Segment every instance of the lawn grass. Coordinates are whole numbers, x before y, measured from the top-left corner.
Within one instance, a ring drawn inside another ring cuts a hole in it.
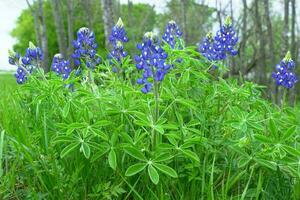
[[[1,93],[0,101],[6,96],[4,95],[12,94],[13,91],[15,91],[17,85],[13,76],[13,74],[6,72],[1,72],[0,70],[0,95]]]

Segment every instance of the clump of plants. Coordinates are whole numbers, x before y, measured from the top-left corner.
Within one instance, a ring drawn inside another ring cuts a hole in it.
[[[113,46],[107,58],[102,60],[97,53],[97,46],[93,32],[87,28],[79,29],[74,45],[75,51],[70,59],[65,58],[58,54],[53,58],[52,72],[45,74],[39,69],[39,63],[42,59],[42,52],[31,44],[24,57],[11,51],[9,62],[18,67],[16,78],[20,86],[11,100],[0,106],[0,125],[1,130],[0,145],[2,158],[0,196],[5,199],[180,199],[299,199],[300,151],[299,147],[300,113],[295,109],[284,106],[280,108],[261,98],[260,86],[247,82],[240,82],[234,79],[223,79],[212,75],[212,70],[226,71],[220,61],[238,53],[235,49],[238,39],[230,20],[228,17],[224,24],[214,37],[210,33],[199,46],[199,52],[193,47],[185,47],[181,37],[183,33],[174,20],[168,23],[162,38],[151,32],[146,33],[137,47],[138,53],[132,59],[126,52],[126,43],[130,42],[121,19],[113,28],[109,40]],[[296,83],[297,77],[286,70],[293,70],[289,53],[273,75],[278,84],[290,88]],[[71,58],[77,68],[70,65]]]

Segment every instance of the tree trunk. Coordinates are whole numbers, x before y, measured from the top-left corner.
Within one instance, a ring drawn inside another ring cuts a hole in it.
[[[73,52],[73,46],[74,34],[73,30],[74,20],[74,16],[73,12],[74,8],[73,0],[68,0],[67,3],[67,13],[68,29],[68,56],[70,56]]]
[[[266,83],[266,66],[265,57],[266,59],[265,52],[265,38],[262,29],[261,19],[259,11],[259,0],[255,0],[254,2],[255,12],[255,18],[256,26],[255,24],[256,32],[256,37],[258,42],[259,40],[259,55],[260,55],[257,67],[257,77],[259,81],[259,83],[264,84]]]
[[[295,0],[291,0],[292,15],[291,20],[291,51],[292,57],[294,60],[297,67],[298,56],[297,47],[297,46],[295,30],[296,20],[296,2]],[[295,97],[296,92],[295,87],[290,90],[290,95],[289,97],[290,101],[290,105],[292,106],[294,105],[296,100]]]
[[[48,44],[46,32],[46,26],[45,19],[43,11],[43,0],[40,0],[38,1],[39,5],[39,17],[41,24],[41,31],[42,29],[41,38],[41,47],[44,55],[43,64],[43,68],[45,72],[48,72],[49,70],[49,61]]]
[[[86,21],[88,22],[88,28],[92,30],[93,30],[93,25],[92,20],[93,18],[91,10],[91,4],[90,0],[83,0],[85,1],[81,1],[83,7],[85,12]]]
[[[269,51],[270,64],[272,68],[272,72],[275,68],[275,64],[276,65],[275,61],[275,57],[273,39],[272,23],[270,17],[269,0],[264,0],[264,11],[267,28],[268,42],[268,46],[269,48],[268,53]],[[273,103],[276,103],[275,93],[276,87],[274,82],[271,76],[269,78],[269,84],[271,88],[271,92],[270,93]]]
[[[247,23],[248,13],[247,0],[243,0],[243,12],[242,23],[243,21],[242,30],[242,40],[240,44],[240,52],[242,67],[243,67],[242,71],[245,72],[247,69],[247,63],[246,52],[247,34]]]
[[[189,40],[189,36],[187,22],[187,9],[188,5],[189,1],[188,3],[189,0],[180,0],[181,4],[182,11],[182,15],[183,19],[182,24],[183,31],[185,43],[187,43],[188,45]]]
[[[283,58],[287,52],[289,48],[289,39],[288,35],[289,31],[289,0],[284,0],[284,28],[282,36],[282,41],[283,41],[281,53],[281,58]],[[277,97],[277,101],[279,105],[283,103],[283,89],[285,89],[286,88],[281,88],[277,87],[277,92],[278,96]]]
[[[106,49],[108,46],[109,36],[111,31],[114,24],[114,18],[112,6],[112,1],[110,0],[101,0],[101,2],[103,13],[104,30],[106,41],[105,39],[105,43]]]
[[[56,31],[58,43],[60,53],[62,54],[65,59],[67,55],[67,40],[65,31],[64,27],[63,20],[61,13],[61,8],[59,4],[60,2],[57,0],[52,0],[52,4],[54,20],[56,28]]]
[[[37,9],[33,8],[31,4],[30,4],[28,0],[26,0],[28,6],[32,13],[34,20],[35,33],[36,39],[36,45],[40,47],[41,47],[41,35],[39,25],[38,17],[38,13]],[[35,2],[32,3],[35,4]]]

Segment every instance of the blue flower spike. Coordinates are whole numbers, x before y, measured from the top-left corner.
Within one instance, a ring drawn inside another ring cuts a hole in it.
[[[62,55],[61,54],[57,54],[53,57],[52,66],[51,64],[52,71],[53,71],[57,73],[57,75],[61,75],[63,79],[64,80],[68,78],[72,70],[70,66],[70,61],[68,60],[64,60]]]
[[[81,62],[84,61],[84,63],[87,68],[94,69],[96,65],[100,64],[101,60],[99,56],[96,55],[98,45],[95,40],[95,37],[94,32],[85,27],[83,27],[78,30],[77,35],[77,39],[73,41],[74,51],[72,55],[74,62],[75,65],[78,66],[82,64]]]
[[[121,18],[120,17],[118,21],[116,24],[112,29],[112,31],[109,38],[109,41],[113,47],[113,49],[108,56],[109,61],[110,59],[110,64],[113,65],[113,70],[113,72],[117,72],[121,69],[119,69],[115,66],[113,64],[113,59],[117,61],[120,65],[121,63],[123,58],[124,58],[128,55],[126,51],[124,49],[124,44],[128,42],[129,40],[126,33],[123,22]]]
[[[282,61],[278,64],[276,66],[276,71],[272,73],[272,78],[275,79],[276,83],[278,86],[282,86],[288,89],[289,89],[293,88],[296,83],[298,82],[298,78],[294,71],[295,67],[295,63],[292,59],[291,57],[291,53],[288,51],[286,55]]]
[[[176,42],[181,39],[182,33],[182,32],[179,27],[175,21],[172,20],[168,22],[166,26],[164,35],[163,35],[162,39],[171,46],[172,49],[174,49],[176,45]]]
[[[223,25],[221,26],[220,31],[219,29],[214,37],[213,37],[212,33],[208,33],[204,39],[203,39],[198,48],[198,51],[205,57],[210,61],[214,61],[225,60],[229,54],[229,56],[235,56],[239,53],[238,52],[235,48],[238,42],[238,38],[233,26],[232,23],[231,17],[228,16],[225,21]]]
[[[153,32],[147,32],[143,38],[143,42],[136,47],[141,51],[141,55],[135,55],[136,68],[141,71],[143,71],[142,77],[137,80],[137,83],[144,86],[141,90],[144,93],[149,93],[151,90],[154,83],[158,83],[162,81],[167,73],[168,73],[171,67],[166,63],[166,59],[168,56],[161,46],[161,42]]]

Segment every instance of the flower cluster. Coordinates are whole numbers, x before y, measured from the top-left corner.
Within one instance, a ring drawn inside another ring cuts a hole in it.
[[[165,32],[162,38],[162,39],[170,45],[172,49],[174,49],[176,44],[176,40],[179,40],[182,35],[182,33],[180,29],[174,20],[168,22],[166,28],[165,27]]]
[[[20,54],[12,51],[9,51],[9,64],[16,66],[17,66],[17,70],[15,74],[14,73],[17,82],[18,84],[22,84],[26,82],[27,78],[27,74],[28,75],[32,73],[34,68],[37,67],[43,58],[43,54],[40,48],[35,46],[34,44],[30,42],[25,54],[24,57],[21,57]]]
[[[21,60],[24,65],[33,65],[37,66],[40,61],[43,60],[43,55],[42,50],[38,47],[37,47],[32,43],[30,41],[29,46],[26,50],[26,52],[24,56]]]
[[[94,32],[85,27],[83,27],[78,30],[77,35],[77,40],[74,40],[73,43],[75,50],[72,56],[74,60],[74,64],[78,67],[81,63],[81,59],[85,61],[85,65],[89,68],[93,69],[95,66],[99,64],[101,60],[99,56],[96,55],[97,50],[98,46],[95,40],[95,37]]]
[[[111,34],[109,38],[109,42],[113,45],[113,49],[108,56],[108,60],[109,58],[111,65],[112,63],[112,59],[114,59],[119,63],[121,63],[122,58],[126,57],[127,56],[127,52],[124,49],[124,48],[123,44],[128,42],[129,40],[128,38],[122,21],[120,17],[117,23],[112,29],[112,30]],[[113,70],[115,72],[119,71],[118,70],[114,65]]]
[[[53,57],[52,66],[51,64],[52,71],[56,72],[58,75],[62,75],[63,80],[67,79],[69,76],[72,70],[70,67],[70,61],[68,60],[64,60],[61,54],[57,54]]]
[[[138,79],[137,83],[145,86],[140,90],[144,93],[147,93],[151,91],[153,84],[154,83],[162,81],[164,77],[168,72],[170,68],[170,65],[166,64],[167,53],[161,48],[161,43],[155,35],[151,32],[148,32],[144,35],[143,39],[143,43],[137,45],[137,48],[141,51],[141,55],[136,55],[135,58],[136,64],[136,68],[139,70],[143,70],[143,74],[142,78]]]
[[[299,80],[294,72],[295,67],[295,63],[291,58],[290,52],[287,52],[286,56],[285,57],[280,63],[276,65],[276,71],[272,73],[272,76],[275,80],[277,85],[280,86],[280,85],[286,88],[293,88],[296,83]]]
[[[233,56],[237,55],[238,51],[234,48],[238,41],[238,38],[236,33],[233,27],[230,17],[227,17],[225,21],[224,25],[222,25],[221,29],[217,31],[216,36],[213,38],[212,34],[210,33],[204,38],[198,48],[199,52],[209,60],[212,61],[222,60],[226,59],[227,55],[229,55]]]

